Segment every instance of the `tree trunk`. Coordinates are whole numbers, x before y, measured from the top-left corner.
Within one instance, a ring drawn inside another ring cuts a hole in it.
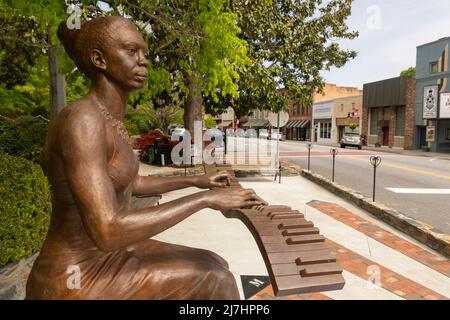
[[[64,75],[58,73],[58,68],[57,53],[60,48],[52,45],[50,26],[48,32],[48,40],[50,47],[48,53],[49,78],[50,84],[51,110],[51,118],[55,117],[66,105],[65,79]]]
[[[194,132],[194,121],[202,121],[202,98],[201,94],[200,85],[197,72],[193,72],[193,74],[187,77],[186,83],[189,90],[187,101],[185,107],[184,118],[184,124],[185,128],[189,131],[193,138]]]

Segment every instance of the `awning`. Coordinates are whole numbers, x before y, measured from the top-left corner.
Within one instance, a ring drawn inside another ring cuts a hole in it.
[[[308,126],[309,122],[309,120],[303,120],[299,127],[300,128],[306,128]]]
[[[306,128],[309,122],[309,120],[292,120],[287,123],[286,128]]]
[[[286,128],[292,128],[293,126],[298,120],[290,120],[292,121],[288,121],[287,125],[286,123]]]
[[[249,128],[257,128],[266,127],[268,126],[268,122],[267,120],[259,119],[250,119],[244,124],[242,124],[242,127]]]
[[[231,126],[233,121],[231,120],[224,120],[220,125],[219,123],[219,127],[229,127]]]

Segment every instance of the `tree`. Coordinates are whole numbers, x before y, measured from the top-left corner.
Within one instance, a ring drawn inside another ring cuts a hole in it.
[[[4,38],[10,47],[21,46],[24,51],[31,50],[33,53],[37,47],[48,55],[48,63],[50,94],[52,107],[50,107],[54,116],[61,108],[65,106],[64,77],[58,73],[58,63],[57,59],[58,43],[53,40],[53,36],[60,21],[66,18],[66,2],[58,0],[42,0],[38,2],[31,2],[23,0],[4,0],[0,5],[3,12],[15,22],[9,30],[8,34]],[[20,31],[25,28],[29,28],[30,21],[34,22],[33,27],[22,35],[29,37],[29,41],[23,39]],[[19,55],[18,61],[22,57],[27,55],[25,54]],[[15,53],[9,52],[10,56]]]
[[[45,34],[40,29],[39,22],[35,17],[23,15],[19,12],[10,8],[0,4],[0,27],[2,30],[0,37],[0,83],[7,89],[11,89],[16,85],[23,85],[28,74],[46,47]]]
[[[205,122],[205,127],[209,129],[212,128],[216,128],[217,124],[216,122],[211,115],[208,114],[206,117]]]
[[[350,31],[345,21],[351,13],[352,0],[335,0],[327,1],[324,5],[322,0],[293,1],[289,0],[231,0],[229,3],[231,10],[237,14],[242,39],[248,43],[249,49],[248,54],[252,61],[248,68],[241,70],[239,83],[239,100],[235,101],[233,106],[237,114],[242,114],[256,108],[269,109],[275,112],[287,108],[287,100],[291,99],[310,106],[312,99],[312,92],[323,90],[324,81],[320,74],[321,70],[328,70],[332,67],[342,67],[348,61],[356,56],[356,51],[342,50],[336,40],[341,39],[354,39],[359,33]],[[287,95],[281,92],[282,87]]]
[[[174,91],[179,95],[177,99],[185,109],[184,116],[185,127],[192,132],[194,120],[201,120],[201,111],[203,97],[209,97],[214,101],[218,101],[219,97],[229,95],[238,98],[238,88],[237,83],[240,69],[250,62],[246,54],[246,43],[238,37],[239,29],[235,22],[237,16],[224,5],[222,0],[198,0],[194,1],[176,0],[168,2],[150,1],[138,1],[110,0],[105,2],[117,13],[130,16],[147,35],[151,56],[151,68],[155,71],[170,74],[165,79],[177,79],[173,82],[164,82],[165,86],[162,90],[154,90],[152,94],[140,97],[140,103],[153,99],[159,99],[158,95],[173,96]],[[154,85],[150,80],[149,85]]]
[[[401,77],[415,77],[416,73],[416,69],[415,67],[411,67],[407,69],[402,71],[400,74]]]

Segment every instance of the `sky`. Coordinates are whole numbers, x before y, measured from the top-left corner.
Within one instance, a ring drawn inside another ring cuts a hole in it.
[[[332,83],[342,86],[349,86],[362,88],[363,84],[398,76],[402,70],[416,65],[416,46],[450,36],[450,0],[354,0],[351,16],[347,22],[351,30],[359,31],[359,37],[353,40],[344,40],[339,42],[343,48],[358,51],[358,56],[339,69],[335,68],[322,73],[327,83]]]

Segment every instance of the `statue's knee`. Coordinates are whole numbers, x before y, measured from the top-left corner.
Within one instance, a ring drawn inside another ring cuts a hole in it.
[[[220,286],[225,286],[234,285],[235,283],[235,279],[232,273],[226,268],[217,268],[213,271],[213,275],[215,279],[219,284],[220,282]]]

